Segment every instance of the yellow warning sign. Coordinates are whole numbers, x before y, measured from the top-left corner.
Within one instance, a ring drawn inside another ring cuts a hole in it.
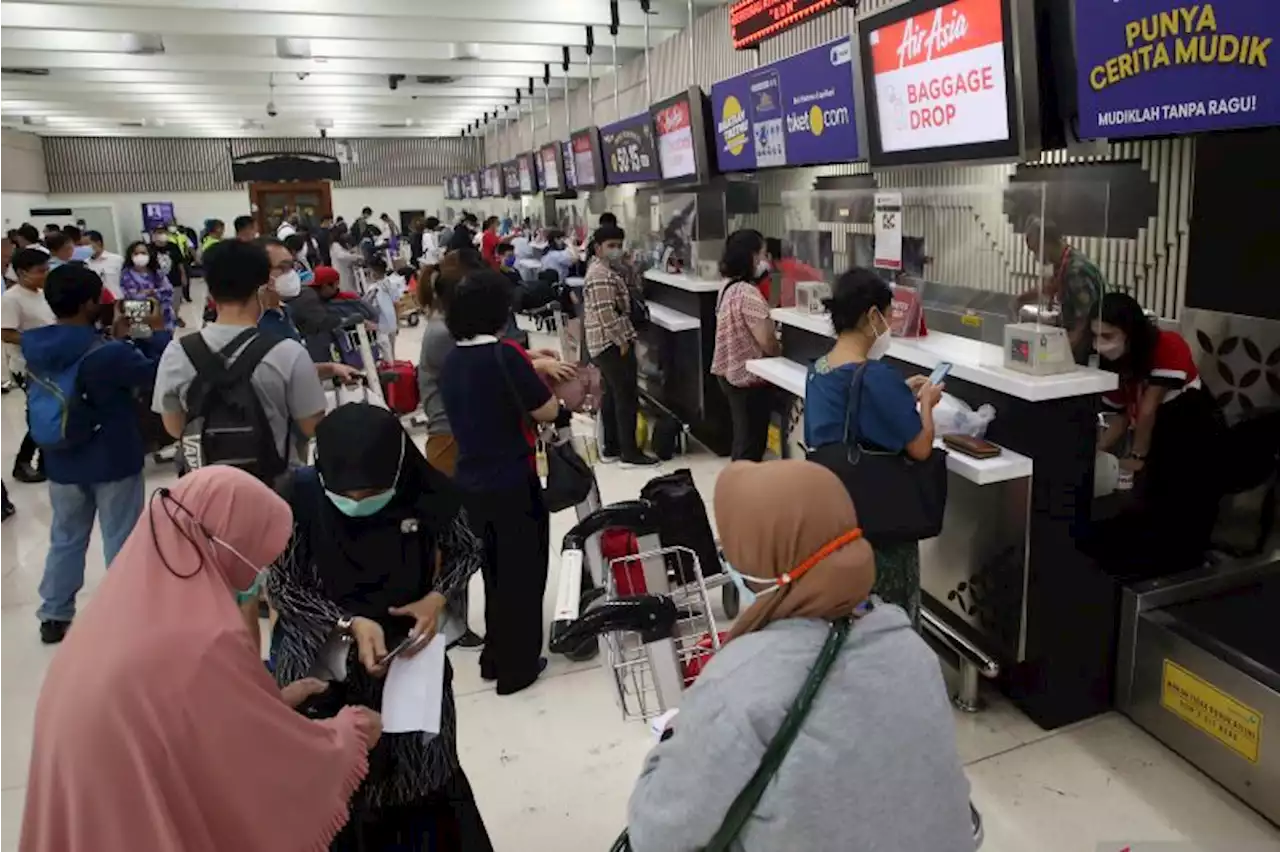
[[[981,328],[983,324],[983,318],[979,315],[972,312],[967,312],[960,317],[962,325],[973,328]]]
[[[1244,704],[1170,660],[1164,659],[1161,701],[1163,707],[1220,742],[1225,746],[1251,762],[1258,763],[1263,716],[1258,711]]]

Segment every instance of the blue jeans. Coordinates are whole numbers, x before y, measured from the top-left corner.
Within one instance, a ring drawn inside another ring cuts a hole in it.
[[[109,566],[140,518],[144,504],[144,475],[140,472],[128,478],[104,483],[76,484],[48,483],[52,513],[50,544],[39,592],[42,601],[37,614],[41,621],[71,621],[75,614],[75,598],[84,581],[86,555],[96,514],[101,528],[105,563]]]

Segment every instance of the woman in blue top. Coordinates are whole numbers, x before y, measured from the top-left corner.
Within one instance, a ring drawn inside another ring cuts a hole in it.
[[[919,461],[929,457],[934,439],[933,409],[941,398],[943,386],[929,383],[926,376],[916,375],[904,381],[901,373],[881,361],[892,341],[887,317],[893,296],[888,285],[870,270],[855,267],[837,280],[827,305],[837,337],[835,346],[812,366],[806,380],[805,417],[805,443],[810,449],[856,439],[865,446],[903,453]],[[877,577],[873,591],[887,602],[900,605],[917,625],[920,591],[918,544],[914,542],[882,544],[873,541]],[[865,368],[856,419],[846,433],[851,386],[857,370]]]

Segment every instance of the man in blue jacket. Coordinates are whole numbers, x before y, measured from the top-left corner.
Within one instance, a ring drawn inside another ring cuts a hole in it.
[[[147,341],[127,342],[128,319],[122,317],[116,324],[117,340],[104,341],[95,329],[102,283],[98,275],[83,265],[69,263],[49,273],[43,292],[57,322],[24,332],[21,343],[29,374],[50,380],[64,374],[79,361],[77,387],[84,395],[80,416],[93,422],[92,434],[67,446],[43,448],[52,510],[51,539],[40,589],[41,603],[38,611],[41,641],[50,645],[61,641],[75,615],[75,597],[83,584],[86,554],[96,514],[101,527],[105,562],[109,565],[138,521],[144,506],[143,466],[145,451],[135,400],[136,391],[154,384],[158,359],[148,350]],[[152,327],[163,326],[157,315]]]

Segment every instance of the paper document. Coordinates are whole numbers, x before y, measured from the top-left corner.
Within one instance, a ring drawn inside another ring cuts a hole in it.
[[[381,713],[384,733],[424,732],[434,734],[439,734],[442,708],[446,642],[445,636],[438,633],[427,646],[412,657],[398,657],[393,660],[385,680]]]

